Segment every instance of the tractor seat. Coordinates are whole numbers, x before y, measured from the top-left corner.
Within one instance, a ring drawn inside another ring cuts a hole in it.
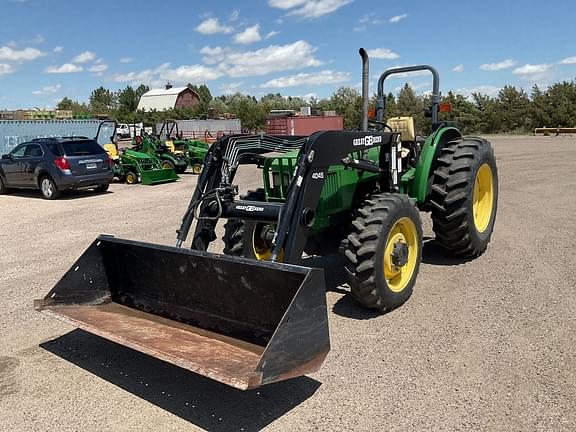
[[[116,145],[111,143],[107,144],[106,143],[103,147],[108,154],[108,155],[112,160],[116,160],[119,159],[118,151]]]
[[[393,117],[388,119],[387,124],[394,132],[399,132],[401,135],[401,141],[404,143],[414,143],[416,138],[414,124],[414,118],[406,116],[408,117]]]

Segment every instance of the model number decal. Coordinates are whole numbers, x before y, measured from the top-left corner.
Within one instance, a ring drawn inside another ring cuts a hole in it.
[[[360,138],[353,139],[353,146],[371,146],[374,144],[381,143],[382,141],[382,136],[377,136],[370,135]]]
[[[236,206],[237,211],[238,210],[243,210],[249,212],[263,212],[264,210],[264,208],[263,207],[259,207],[252,205],[240,205]]]
[[[311,177],[313,178],[311,179],[324,179],[324,172],[313,172]]]

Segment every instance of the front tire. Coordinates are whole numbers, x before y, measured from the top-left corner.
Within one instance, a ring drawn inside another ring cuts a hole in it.
[[[272,255],[272,245],[270,239],[275,228],[274,224],[269,224],[233,219],[227,221],[224,227],[224,234],[223,238],[224,246],[224,254],[229,255],[240,256],[257,260],[270,260]],[[259,189],[255,191],[249,191],[247,195],[241,198],[250,201],[265,201],[265,193],[263,189]],[[266,235],[267,230],[270,235]]]
[[[432,211],[433,229],[436,235],[436,240],[449,254],[459,257],[475,257],[482,254],[490,241],[495,222],[498,200],[498,176],[494,152],[489,142],[480,138],[467,137],[447,143],[437,161],[438,166],[434,173],[430,199]]]
[[[52,178],[48,176],[43,176],[39,182],[40,186],[40,190],[44,199],[53,200],[57,199],[61,195],[55,183]]]
[[[411,296],[420,266],[422,249],[422,228],[418,210],[409,197],[404,195],[384,193],[372,194],[364,201],[352,223],[352,231],[349,235],[345,253],[347,262],[346,267],[352,296],[365,307],[382,311],[389,311],[403,304]]]

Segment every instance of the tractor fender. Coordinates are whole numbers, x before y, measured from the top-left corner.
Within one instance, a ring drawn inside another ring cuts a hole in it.
[[[437,159],[445,145],[452,140],[461,138],[462,134],[459,130],[453,127],[445,127],[439,129],[427,138],[423,147],[416,166],[415,176],[410,189],[410,196],[416,199],[419,206],[424,205],[430,193],[431,184],[430,180],[436,167]]]

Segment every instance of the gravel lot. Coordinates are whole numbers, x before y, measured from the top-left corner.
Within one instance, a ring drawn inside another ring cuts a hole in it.
[[[259,430],[435,430],[576,431],[576,139],[565,137],[493,137],[500,175],[500,202],[495,232],[487,252],[477,260],[463,263],[444,258],[430,239],[426,244],[418,282],[411,300],[394,312],[379,316],[363,310],[348,297],[339,260],[331,260],[328,300],[332,350],[319,373],[243,393],[90,335],[33,311],[32,300],[43,297],[100,232],[120,237],[173,245],[176,227],[188,201],[196,177],[185,174],[179,183],[150,187],[113,184],[108,194],[76,193],[54,202],[42,200],[38,193],[26,192],[0,197],[0,429],[18,431],[120,431]],[[426,237],[432,237],[430,218],[424,215]],[[250,188],[258,178],[247,172]]]

